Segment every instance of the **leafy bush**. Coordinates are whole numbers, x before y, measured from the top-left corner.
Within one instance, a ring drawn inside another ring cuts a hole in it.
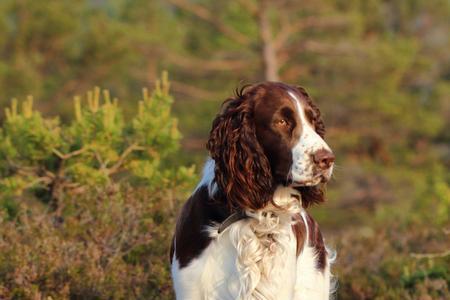
[[[338,255],[337,264],[332,268],[338,279],[338,295],[340,299],[357,299],[361,300],[370,299],[390,300],[405,299],[434,299],[438,300],[450,299],[450,274],[448,266],[450,265],[450,256],[446,247],[449,233],[437,228],[431,228],[424,225],[414,224],[404,228],[391,222],[374,228],[349,228],[344,232],[340,232],[336,245]],[[412,248],[421,253],[412,253]]]
[[[168,75],[164,74],[151,96],[144,88],[143,100],[139,102],[138,113],[130,120],[125,120],[116,98],[112,101],[108,91],[103,91],[103,98],[98,87],[87,94],[87,107],[79,96],[75,98],[75,119],[69,124],[61,124],[57,118],[50,119],[33,110],[33,100],[30,96],[23,104],[20,113],[16,99],[6,111],[6,118],[0,132],[0,199],[1,203],[0,226],[0,299],[87,299],[133,299],[137,298],[172,299],[167,252],[178,201],[195,178],[193,168],[171,167],[165,162],[177,151],[180,135],[170,111],[172,100],[169,94]]]

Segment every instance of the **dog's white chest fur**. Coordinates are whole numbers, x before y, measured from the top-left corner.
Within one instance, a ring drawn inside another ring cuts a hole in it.
[[[292,215],[300,212],[303,217],[304,212],[290,195],[293,190],[284,188],[277,190],[274,197],[276,204],[283,206],[283,211],[275,208],[260,212],[247,213],[252,217],[237,222],[231,225],[221,234],[217,234],[217,226],[206,228],[213,239],[200,256],[191,261],[189,265],[181,269],[174,253],[172,271],[175,291],[178,299],[185,299],[194,300],[198,299],[215,300],[256,299],[260,300],[291,299],[317,300],[329,299],[329,265],[323,272],[316,270],[317,258],[313,248],[309,246],[306,240],[300,255],[296,255],[297,240],[292,230]]]
[[[245,221],[239,221],[230,226],[205,249],[201,256],[191,262],[187,267],[177,271],[177,261],[173,265],[173,273],[176,293],[178,299],[215,299],[219,300],[250,299],[292,299],[294,283],[290,282],[295,276],[296,247],[295,238],[292,233],[287,237],[293,240],[287,244],[284,254],[273,257],[271,263],[266,256],[265,264],[259,259],[263,259],[264,253],[244,250],[246,257],[239,256],[239,251],[244,249],[236,249],[233,235],[238,231],[246,231],[249,226]],[[263,273],[268,273],[271,277],[263,278]],[[265,267],[272,270],[261,270]],[[257,265],[258,259],[261,264]],[[251,241],[247,241],[250,245]]]

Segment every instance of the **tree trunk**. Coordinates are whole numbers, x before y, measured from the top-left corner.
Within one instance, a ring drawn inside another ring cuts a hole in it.
[[[276,51],[274,45],[274,40],[272,35],[270,22],[268,18],[268,0],[260,0],[260,10],[258,14],[259,24],[259,28],[262,44],[261,51],[263,63],[264,70],[265,80],[272,81],[279,81],[279,69],[277,56]]]

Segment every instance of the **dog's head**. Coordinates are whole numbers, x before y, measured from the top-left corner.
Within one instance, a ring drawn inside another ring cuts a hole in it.
[[[275,82],[267,82],[245,87],[236,93],[235,97],[226,100],[221,113],[214,119],[207,147],[215,164],[215,181],[227,200],[228,205],[233,209],[251,209],[256,210],[264,207],[272,198],[274,190],[278,185],[292,186],[301,192],[303,206],[324,201],[324,195],[318,184],[330,180],[335,158],[330,148],[324,140],[325,129],[319,111],[303,88]]]

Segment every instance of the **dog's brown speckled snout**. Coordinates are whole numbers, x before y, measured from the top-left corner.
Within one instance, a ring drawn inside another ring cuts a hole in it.
[[[322,148],[314,153],[312,156],[313,156],[313,160],[315,165],[322,170],[326,170],[330,168],[334,162],[335,158],[334,154],[330,151]]]

